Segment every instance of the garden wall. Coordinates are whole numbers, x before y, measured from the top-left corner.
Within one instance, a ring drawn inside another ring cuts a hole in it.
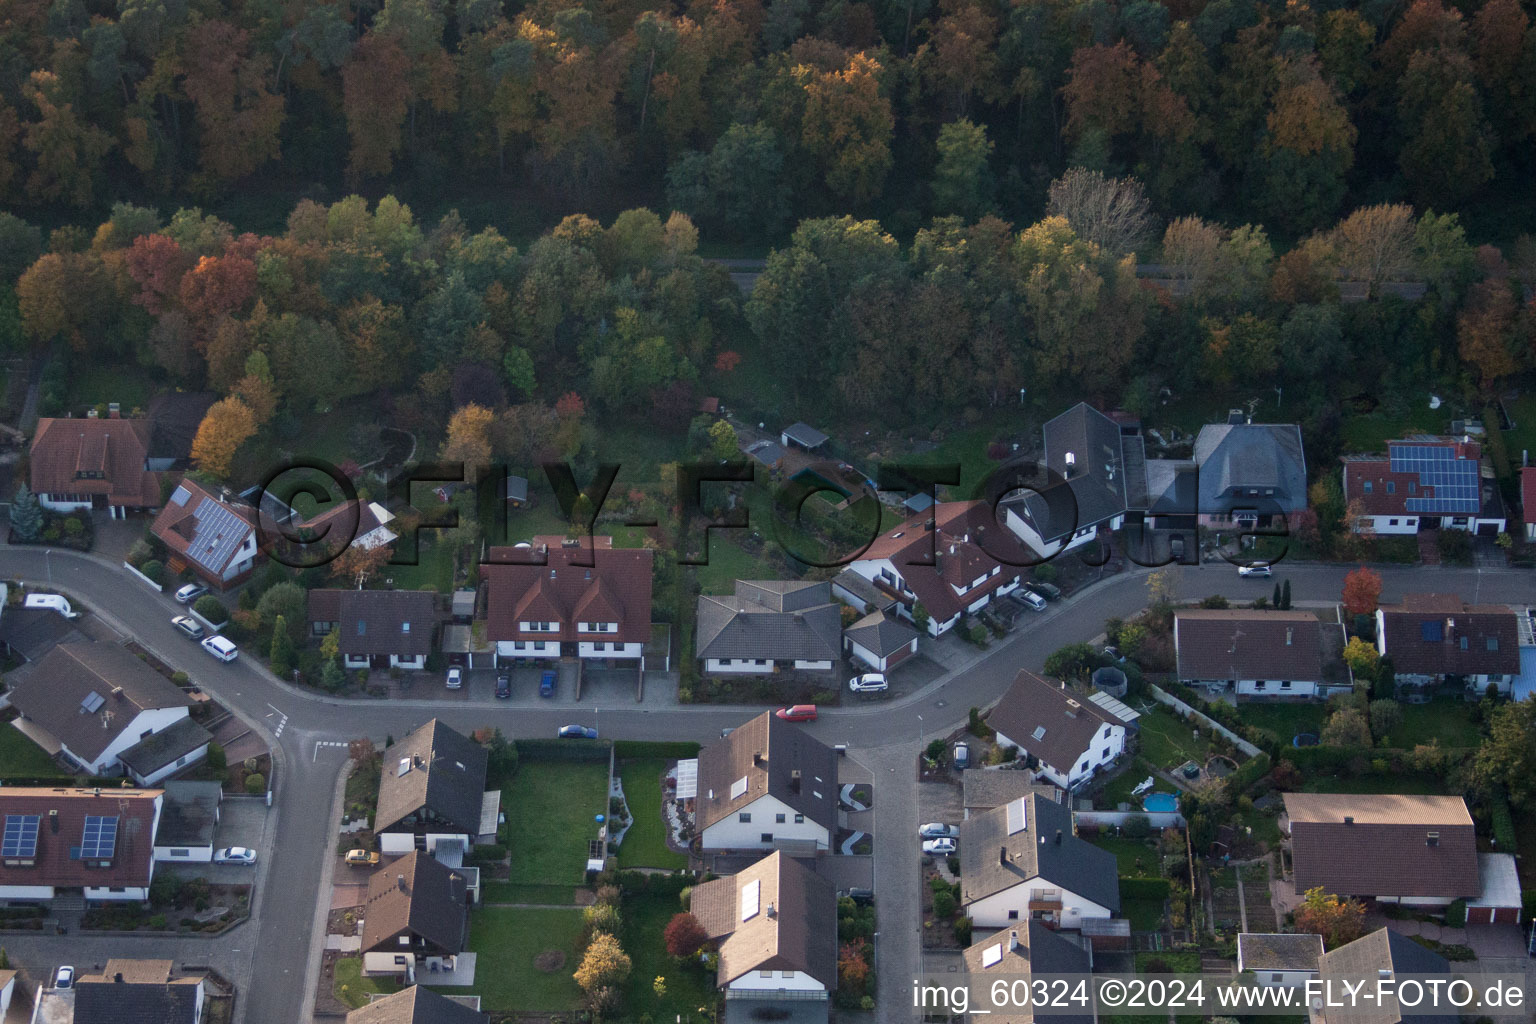
[[[1074,824],[1102,827],[1109,826],[1123,826],[1128,819],[1139,818],[1147,820],[1153,828],[1184,827],[1187,823],[1179,812],[1107,811],[1095,811],[1074,811]]]

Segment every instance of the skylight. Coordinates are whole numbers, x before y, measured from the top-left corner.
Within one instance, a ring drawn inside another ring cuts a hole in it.
[[[743,776],[732,784],[730,795],[730,799],[736,799],[744,795],[747,791],[748,781],[747,777]]]
[[[981,963],[983,968],[990,968],[1000,963],[1002,956],[1002,946],[1000,943],[988,947],[983,951]]]
[[[761,884],[760,880],[752,880],[743,887],[741,894],[741,920],[745,922],[757,916],[760,910]]]

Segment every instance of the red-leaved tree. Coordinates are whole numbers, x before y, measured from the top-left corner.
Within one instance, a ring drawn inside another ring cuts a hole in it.
[[[1363,566],[1349,572],[1345,578],[1342,593],[1342,602],[1346,611],[1352,615],[1372,614],[1377,608],[1382,589],[1381,575],[1370,569]]]
[[[709,937],[702,924],[690,913],[685,912],[674,915],[664,930],[664,943],[668,954],[677,957],[690,956],[708,941]]]

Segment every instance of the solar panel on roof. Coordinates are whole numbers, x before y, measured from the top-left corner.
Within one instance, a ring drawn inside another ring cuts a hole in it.
[[[1458,458],[1454,450],[1448,446],[1413,444],[1389,445],[1389,461],[1392,472],[1416,474],[1419,482],[1435,490],[1431,497],[1409,497],[1404,504],[1407,511],[1428,514],[1476,514],[1480,509],[1480,483],[1478,462],[1474,459]]]
[[[80,852],[81,859],[108,859],[114,855],[119,818],[115,816],[102,816],[86,815]]]
[[[235,551],[244,541],[249,531],[248,525],[229,508],[211,497],[205,497],[195,511],[196,522],[194,536],[187,553],[205,567],[221,572]]]
[[[13,815],[9,814],[5,816],[3,838],[0,838],[0,856],[7,858],[23,858],[35,856],[36,852],[40,815]]]
[[[81,703],[82,711],[86,713],[93,713],[99,709],[105,702],[104,697],[94,690],[88,693]]]
[[[1439,620],[1433,620],[1420,622],[1421,639],[1426,642],[1439,642],[1443,639],[1442,624]]]

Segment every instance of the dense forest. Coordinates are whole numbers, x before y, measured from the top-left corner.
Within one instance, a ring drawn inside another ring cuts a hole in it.
[[[1520,0],[1321,2],[1102,0],[695,0],[691,2],[396,0],[325,3],[242,0],[12,0],[0,25],[0,193],[13,213],[40,206],[46,222],[120,198],[157,206],[211,205],[254,188],[331,201],[355,189],[418,201],[462,189],[533,185],[563,196],[570,211],[598,196],[687,212],[711,236],[759,243],[804,218],[852,212],[875,217],[904,241],[935,213],[1031,222],[1043,212],[1047,184],[1072,165],[1140,179],[1163,218],[1194,214],[1232,225],[1255,222],[1287,243],[1332,223],[1350,208],[1399,200],[1444,213],[1487,209],[1473,235],[1504,241],[1533,226],[1527,191],[1536,152],[1536,35]]]

